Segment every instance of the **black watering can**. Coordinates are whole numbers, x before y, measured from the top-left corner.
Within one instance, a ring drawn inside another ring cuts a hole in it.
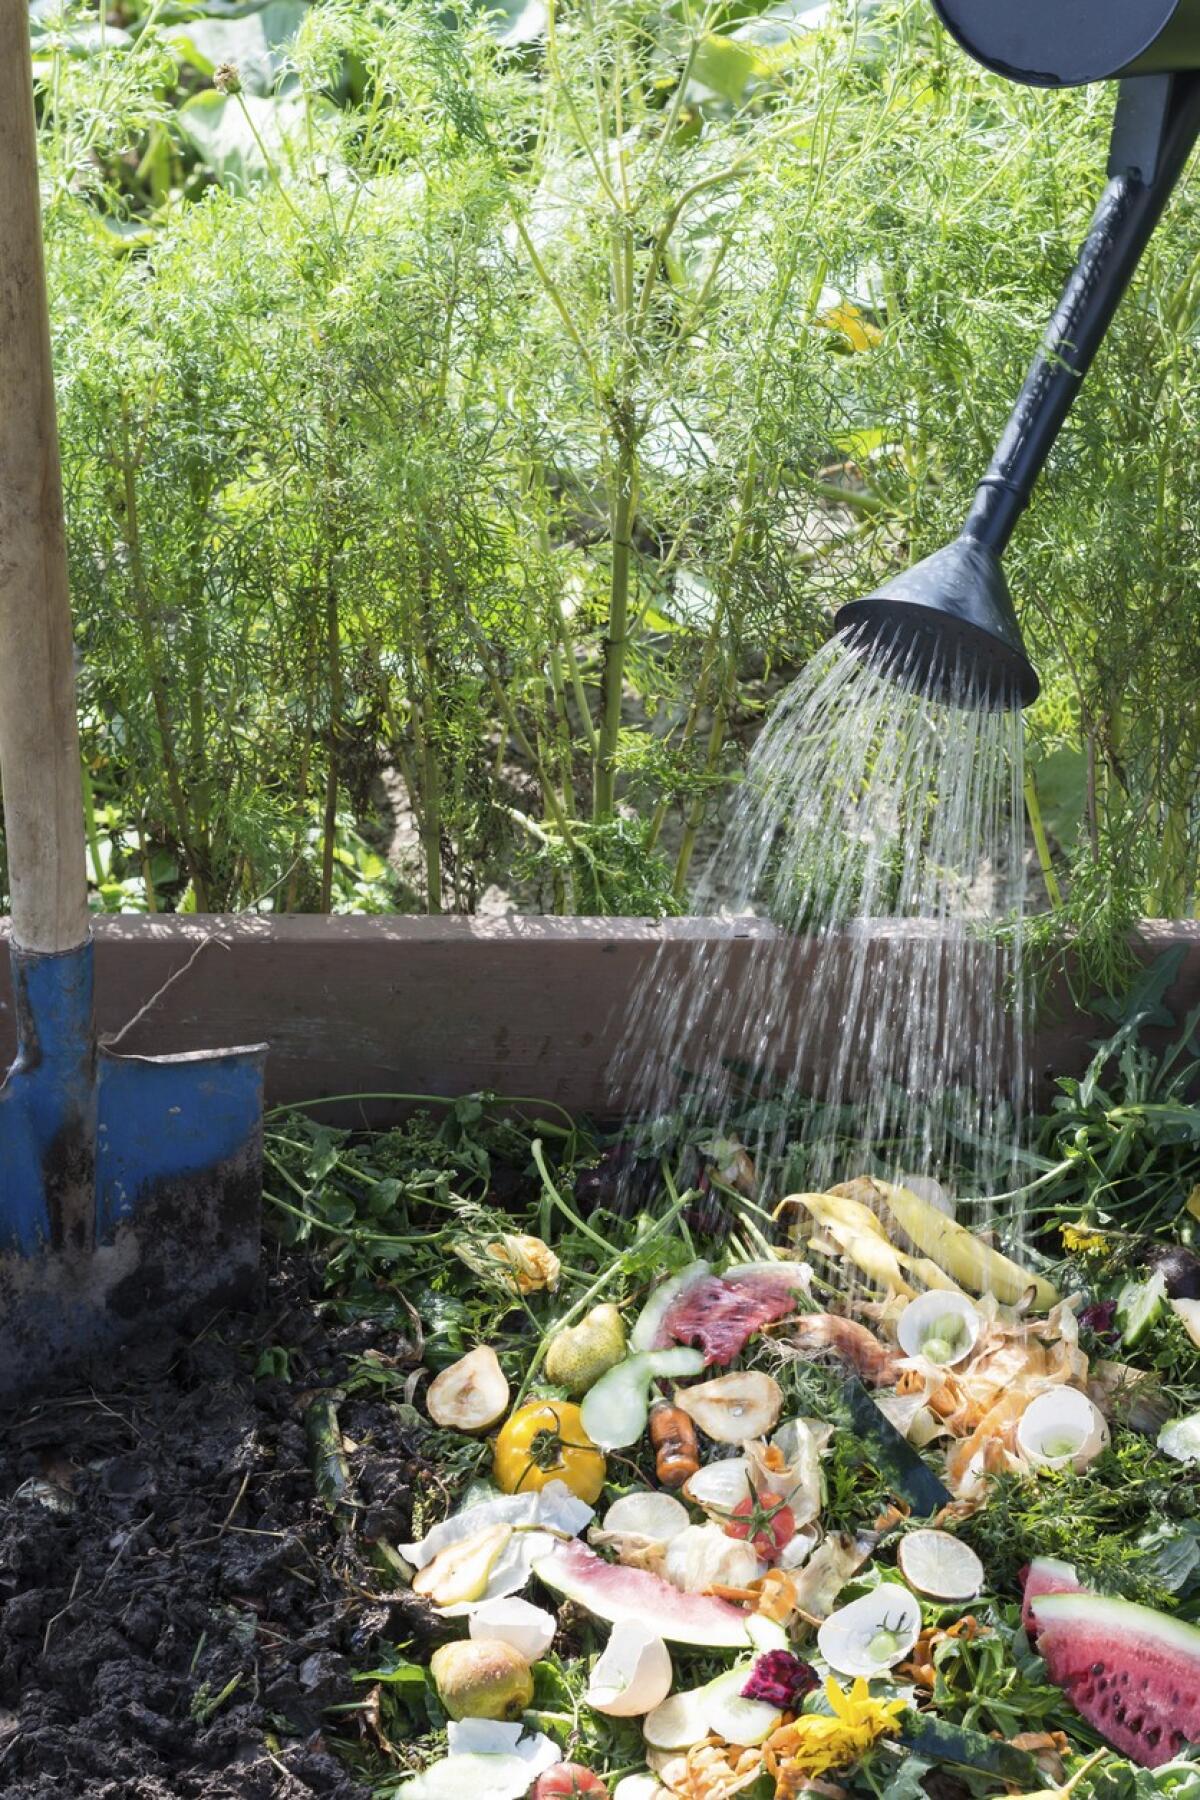
[[[936,694],[981,706],[1014,707],[1030,704],[1040,688],[1024,648],[1000,558],[1200,131],[1200,0],[932,0],[937,14],[962,47],[985,66],[1009,78],[1042,87],[1120,79],[1108,163],[1108,180],[1075,267],[958,538],[872,593],[840,608],[835,621],[860,653]]]

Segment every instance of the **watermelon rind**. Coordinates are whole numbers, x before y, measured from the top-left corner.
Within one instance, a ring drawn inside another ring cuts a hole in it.
[[[1067,1592],[1073,1593],[1083,1591],[1083,1585],[1072,1565],[1062,1560],[1048,1557],[1036,1557],[1024,1574],[1024,1581],[1021,1620],[1027,1632],[1033,1633],[1033,1604],[1052,1594]]]
[[[683,1593],[655,1574],[610,1563],[579,1543],[562,1545],[534,1565],[534,1573],[549,1588],[584,1607],[589,1612],[614,1624],[628,1619],[641,1623],[653,1619],[655,1631],[666,1641],[699,1647],[741,1649],[751,1647],[744,1615],[730,1603],[705,1595]]]
[[[1063,1688],[1074,1706],[1113,1746],[1141,1766],[1153,1768],[1168,1762],[1186,1743],[1200,1737],[1200,1629],[1177,1618],[1128,1601],[1082,1592],[1057,1592],[1035,1598],[1031,1604],[1039,1652],[1046,1661],[1049,1678]]]
[[[1064,1626],[1089,1627],[1153,1640],[1157,1645],[1194,1661],[1196,1667],[1188,1672],[1200,1687],[1200,1629],[1177,1618],[1134,1603],[1107,1596],[1078,1592],[1045,1594],[1035,1600],[1034,1609],[1039,1634]]]

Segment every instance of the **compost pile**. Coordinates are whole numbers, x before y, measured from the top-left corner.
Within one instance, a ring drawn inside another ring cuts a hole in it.
[[[1200,1792],[1200,1258],[1200,1117],[1175,1088],[1195,1072],[1178,1054],[1157,1064],[1128,1025],[1040,1124],[1020,1205],[979,1202],[967,1153],[936,1182],[895,1178],[907,1147],[893,1135],[826,1189],[802,1181],[811,1102],[790,1101],[782,1163],[770,1164],[752,1130],[775,1102],[752,1089],[721,1135],[686,1112],[605,1133],[546,1106],[468,1095],[379,1134],[330,1130],[315,1112],[272,1121],[266,1142],[274,1245],[259,1311],[139,1350],[12,1419],[4,1436],[0,1768],[5,1796],[356,1796],[496,1800],[588,1793],[616,1800],[790,1800],[803,1793],[910,1800],[1071,1791],[1091,1800]]]
[[[326,1386],[374,1341],[374,1327],[323,1320],[313,1303],[320,1284],[307,1258],[293,1254],[271,1270],[254,1313],[217,1319],[178,1342],[158,1341],[127,1350],[2,1422],[0,1455],[0,1790],[8,1800],[93,1795],[99,1800],[210,1800],[319,1795],[348,1800],[365,1792],[322,1739],[326,1708],[353,1699],[352,1667],[398,1636],[398,1609],[366,1597],[375,1580],[357,1540],[336,1532],[314,1489],[302,1378]],[[344,1423],[368,1445],[356,1458],[361,1493],[381,1495],[379,1518],[402,1530],[415,1466],[410,1436],[391,1408],[365,1395],[345,1404]],[[281,1381],[261,1346],[288,1342],[297,1382]]]

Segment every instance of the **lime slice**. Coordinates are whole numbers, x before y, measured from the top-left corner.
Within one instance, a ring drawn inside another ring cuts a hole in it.
[[[1140,1345],[1164,1311],[1166,1289],[1163,1274],[1157,1273],[1144,1282],[1129,1282],[1122,1290],[1117,1302],[1116,1321],[1125,1348],[1132,1349]]]
[[[951,1534],[933,1529],[921,1529],[905,1536],[899,1545],[897,1559],[902,1574],[911,1587],[928,1596],[949,1602],[970,1600],[979,1593],[985,1582],[985,1571],[980,1559],[972,1549]]]

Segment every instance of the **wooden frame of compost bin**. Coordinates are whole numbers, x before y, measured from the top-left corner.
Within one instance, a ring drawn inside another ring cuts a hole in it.
[[[581,919],[516,916],[488,921],[464,917],[190,916],[100,918],[95,923],[98,1024],[102,1035],[120,1032],[174,975],[178,976],[120,1039],[122,1053],[172,1053],[268,1039],[267,1104],[351,1094],[458,1094],[481,1089],[554,1101],[569,1110],[614,1117],[644,1100],[612,1060],[629,1000],[649,977],[683,983],[715,957],[734,983],[750,954],[774,942],[780,974],[802,996],[814,962],[812,943],[786,940],[761,921]],[[1104,1025],[1066,1005],[1039,1027],[1033,1047],[1033,1071],[1044,1083],[1052,1074],[1079,1073]],[[1186,955],[1169,1002],[1177,1017],[1200,1001],[1200,921],[1146,924],[1138,941],[1147,960],[1181,944]],[[368,1106],[345,1101],[322,1111],[331,1122],[380,1124],[410,1108],[384,1099]],[[916,926],[884,923],[872,931],[872,956],[900,955]],[[0,1056],[13,1054],[12,1003],[7,957],[0,957]],[[820,1066],[803,1071],[805,1084],[819,1092]]]

